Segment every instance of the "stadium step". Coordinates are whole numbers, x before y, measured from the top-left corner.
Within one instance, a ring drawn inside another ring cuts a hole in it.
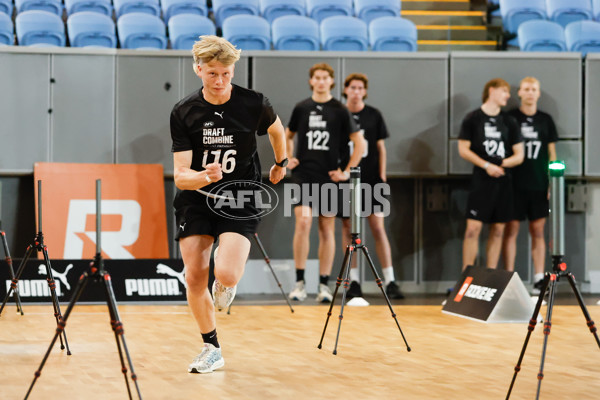
[[[411,20],[416,25],[463,25],[478,26],[484,24],[486,16],[486,13],[482,11],[451,11],[409,10],[401,10],[401,17]]]
[[[417,25],[418,33],[418,38],[421,40],[461,40],[480,41],[488,39],[487,27],[482,25],[478,26],[461,25],[457,26],[437,25]]]
[[[496,51],[497,41],[493,40],[481,40],[477,41],[467,40],[417,40],[419,52],[420,51]]]
[[[470,11],[470,0],[402,0],[402,10],[445,10]]]

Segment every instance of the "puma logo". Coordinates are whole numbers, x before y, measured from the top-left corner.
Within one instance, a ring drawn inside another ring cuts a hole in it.
[[[319,105],[317,105],[316,108],[320,111],[324,110],[323,109],[323,107]]]
[[[177,278],[181,284],[185,287],[186,287],[185,275],[185,266],[184,269],[180,272],[178,272],[173,269],[165,264],[159,263],[156,270],[157,274],[165,274],[169,276]]]
[[[183,224],[178,226],[182,229],[180,230],[184,231],[185,229],[185,227],[186,223]]]
[[[214,114],[218,116],[222,119],[223,119],[223,113],[225,112],[217,113],[219,112],[214,112]]]
[[[71,288],[66,276],[67,276],[68,272],[73,268],[73,264],[69,264],[63,273],[59,273],[52,268],[49,269],[51,270],[53,277],[57,277],[67,290],[70,290]],[[40,264],[38,270],[38,274],[42,275],[46,275],[47,274],[46,269],[46,265],[42,264]]]

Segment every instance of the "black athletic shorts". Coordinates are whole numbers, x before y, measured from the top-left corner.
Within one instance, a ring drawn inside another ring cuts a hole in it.
[[[250,210],[244,216],[244,210],[240,210],[240,219],[227,218],[218,214],[207,208],[205,204],[199,205],[183,205],[175,210],[177,229],[175,239],[176,240],[193,235],[210,235],[216,240],[220,234],[227,232],[233,232],[241,234],[251,240],[252,236],[256,233],[260,218],[246,218],[252,215]]]
[[[374,214],[383,212],[384,213],[389,212],[390,207],[389,200],[389,194],[385,194],[378,185],[384,182],[380,180],[375,182],[361,182],[361,216],[366,217]],[[351,215],[349,185],[350,181],[346,181],[344,182],[340,182],[340,190],[338,198],[338,212],[336,216],[340,218],[350,218]],[[342,194],[346,192],[345,196]]]
[[[548,217],[549,213],[549,209],[548,190],[527,190],[523,191],[519,190],[514,190],[514,210],[513,219],[521,221],[527,220],[531,221]]]
[[[327,182],[319,181],[316,182],[305,177],[297,175],[293,175],[291,181],[293,184],[297,185],[294,189],[292,197],[292,202],[294,207],[301,206],[309,206],[313,211],[313,215],[333,217],[337,214],[339,188],[337,184],[332,181]]]
[[[478,220],[484,223],[504,223],[513,219],[513,190],[511,176],[509,175],[499,178],[494,178],[487,176],[482,176],[474,173],[469,194],[467,203],[466,218]]]

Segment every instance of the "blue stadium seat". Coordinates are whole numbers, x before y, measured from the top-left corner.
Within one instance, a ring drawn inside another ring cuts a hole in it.
[[[290,15],[281,17],[272,22],[272,27],[273,45],[276,50],[293,50],[316,51],[320,49],[319,30],[319,26],[315,20],[304,16],[298,16]]]
[[[115,25],[112,18],[102,14],[90,11],[82,11],[69,16],[67,20],[67,31],[71,47],[95,47],[116,48],[117,42]]]
[[[522,51],[567,51],[564,31],[561,25],[555,22],[543,20],[530,20],[521,24],[518,29],[518,40],[519,46]]]
[[[144,13],[159,17],[161,12],[159,2],[158,0],[114,0],[114,6],[117,18],[129,13]]]
[[[63,13],[63,7],[62,0],[15,0],[15,6],[18,13],[31,10],[37,10],[49,12],[61,17]]]
[[[260,10],[263,17],[272,24],[274,20],[280,17],[288,15],[305,16],[306,14],[305,0],[260,0]]]
[[[6,14],[0,12],[0,46],[5,45],[14,45],[14,29],[12,19]]]
[[[400,0],[355,0],[355,6],[356,16],[364,21],[369,25],[372,20],[383,17],[399,17],[401,6]]]
[[[593,15],[595,20],[600,22],[600,0],[592,0],[592,5]]]
[[[171,17],[168,22],[169,34],[171,42],[171,48],[179,50],[191,50],[195,42],[198,41],[200,36],[205,35],[216,35],[216,28],[213,22],[206,17],[194,14],[178,14]]]
[[[65,0],[65,7],[68,15],[72,15],[78,12],[88,11],[93,12],[100,13],[109,17],[112,17],[113,9],[112,4],[110,0]]]
[[[258,16],[260,13],[259,0],[213,0],[212,4],[215,17],[216,25],[219,27],[223,26],[224,20],[233,15],[253,15]]]
[[[166,49],[167,43],[166,31],[164,22],[158,17],[145,13],[130,13],[120,16],[117,21],[118,35],[121,48],[126,49],[157,50]]]
[[[525,1],[521,0],[500,0],[500,10],[504,27],[507,32],[516,33],[520,24],[531,19],[547,19],[545,0],[529,0]]]
[[[584,20],[589,20],[593,19],[592,8],[590,0],[547,0],[547,12],[549,19],[558,23],[565,28],[569,23]]]
[[[252,15],[234,15],[226,19],[223,24],[223,37],[240,49],[245,50],[271,50],[271,26],[264,18]]]
[[[367,26],[365,22],[357,18],[348,16],[335,16],[327,18],[321,22],[320,28],[321,40],[323,50],[346,51],[364,51],[368,50],[368,41]]]
[[[13,12],[13,4],[12,0],[0,0],[0,14],[5,14],[9,16],[12,16]]]
[[[579,21],[569,24],[565,29],[565,34],[568,51],[581,52],[584,57],[589,52],[600,52],[600,22],[588,21]]]
[[[328,17],[337,16],[353,16],[353,9],[352,0],[306,0],[307,10],[307,15],[319,22],[319,23]]]
[[[61,18],[55,14],[50,12],[38,10],[31,10],[18,13],[15,22],[18,44],[22,46],[55,46],[64,47],[66,41],[64,24]]]
[[[369,26],[369,39],[372,51],[417,51],[417,29],[415,24],[410,20],[399,17],[383,17],[372,21]]]
[[[208,16],[208,9],[206,4],[206,0],[161,0],[161,5],[163,13],[163,18],[165,22],[168,22],[172,16],[182,14],[194,14],[206,17]]]

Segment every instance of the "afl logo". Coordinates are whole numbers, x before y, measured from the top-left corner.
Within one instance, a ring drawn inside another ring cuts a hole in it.
[[[237,220],[244,220],[258,218],[262,217],[274,211],[278,204],[279,200],[277,194],[274,189],[267,185],[260,182],[239,180],[235,180],[218,184],[207,193],[207,204],[217,214],[225,218]],[[248,215],[249,209],[253,211]],[[246,209],[243,213],[239,212]]]
[[[204,127],[206,128],[210,128],[210,127],[214,126],[214,122],[212,121],[208,121],[204,123]]]

